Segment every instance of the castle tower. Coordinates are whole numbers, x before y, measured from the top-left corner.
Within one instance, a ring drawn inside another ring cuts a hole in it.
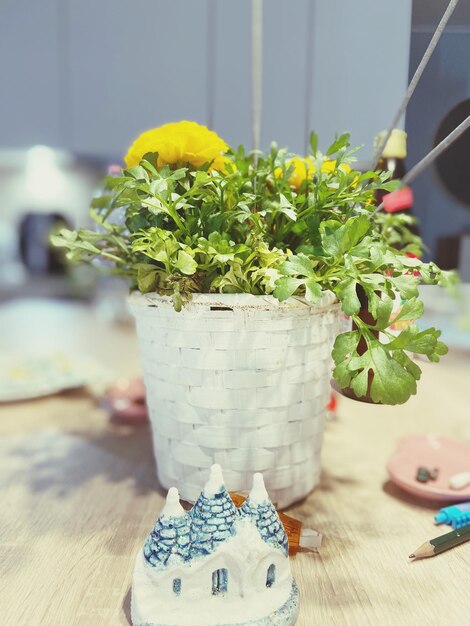
[[[187,561],[190,557],[190,517],[184,510],[180,503],[178,490],[173,486],[168,492],[165,506],[156,522],[154,527],[148,536],[143,549],[144,558],[154,567],[164,567],[168,564],[174,564]]]
[[[238,514],[237,510],[225,486],[220,465],[214,464],[211,468],[210,477],[197,501],[190,512],[191,522],[191,539],[192,549],[195,555],[207,555],[212,553],[220,542],[226,541],[233,533],[233,525]]]
[[[287,556],[288,554],[288,539],[284,527],[274,506],[272,503],[266,490],[263,477],[261,473],[255,473],[253,477],[253,487],[247,499],[239,509],[240,515],[252,518],[255,523],[260,535],[265,542],[280,550]]]

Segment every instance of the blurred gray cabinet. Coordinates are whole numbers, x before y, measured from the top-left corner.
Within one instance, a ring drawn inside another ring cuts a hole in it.
[[[443,35],[423,77],[418,86],[408,109],[407,121],[408,143],[408,166],[413,165],[435,146],[437,132],[440,124],[447,114],[462,101],[470,99],[470,77],[469,70],[470,48],[470,26],[459,29],[450,29]],[[440,237],[453,236],[470,230],[470,208],[457,200],[446,190],[433,164],[419,176],[413,184],[414,198],[414,209],[420,221],[420,231],[429,249],[428,258],[434,258],[437,251],[437,242]],[[432,36],[432,29],[424,28],[412,33],[411,59],[410,68],[414,70],[422,56]],[[461,175],[468,180],[470,169],[470,158],[462,158]]]
[[[348,1],[344,0],[317,0],[315,7],[313,50],[314,57],[312,106],[310,118],[310,127],[319,129],[321,145],[326,145],[335,132],[346,130],[351,132],[353,146],[365,144],[365,148],[359,155],[359,159],[372,158],[374,134],[389,126],[406,91],[408,80],[412,0],[394,0],[390,2],[371,0]]]
[[[251,1],[193,0],[4,0],[0,5],[0,147],[18,147],[40,142],[86,154],[120,158],[137,133],[162,123],[186,118],[211,125],[232,145],[251,142]],[[388,124],[406,88],[411,20],[411,0],[396,0],[392,2],[329,0],[264,0],[264,36],[263,109],[261,141],[265,149],[273,139],[297,152],[303,153],[310,128],[318,130],[323,147],[329,142],[335,131],[351,130],[353,143],[368,145],[362,156],[369,158],[374,134]]]
[[[62,56],[57,0],[1,0],[0,5],[0,149],[4,147],[20,148],[39,143],[57,145],[61,144],[61,126],[66,112],[63,108],[60,77]]]
[[[188,0],[134,0],[130,2],[119,0],[69,0],[68,8],[69,42],[69,89],[71,125],[69,144],[74,151],[120,155],[138,133],[162,123],[187,118],[205,123],[207,103],[206,83],[207,29],[207,3]]]

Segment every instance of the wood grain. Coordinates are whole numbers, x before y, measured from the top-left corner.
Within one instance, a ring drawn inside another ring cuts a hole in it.
[[[129,589],[134,557],[159,512],[164,497],[156,482],[149,429],[112,426],[94,400],[83,391],[74,391],[39,400],[5,405],[0,410],[0,588],[1,624],[7,626],[112,626],[129,624]],[[338,420],[328,422],[324,443],[322,483],[312,495],[287,511],[324,534],[324,544],[318,553],[301,553],[292,559],[292,569],[301,589],[302,606],[298,626],[326,625],[365,626],[372,624],[390,625],[437,626],[469,623],[470,545],[463,545],[432,559],[410,563],[407,557],[416,546],[438,534],[431,518],[439,504],[420,501],[405,495],[387,481],[385,462],[393,451],[395,439],[405,434],[433,431],[470,441],[469,355],[454,353],[438,366],[424,363],[419,395],[402,407],[378,407],[340,399]],[[79,324],[81,343],[87,336],[94,353],[122,374],[138,373],[138,353],[132,329],[101,324],[87,310],[63,305],[50,311],[62,319],[61,331],[73,343],[70,323]],[[0,316],[0,327],[11,340],[34,313],[34,305],[23,307],[21,315]],[[58,324],[49,330],[57,335]]]

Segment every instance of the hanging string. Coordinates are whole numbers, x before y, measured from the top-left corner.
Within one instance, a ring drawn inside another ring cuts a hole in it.
[[[260,144],[261,117],[262,103],[262,49],[263,39],[262,35],[263,5],[263,0],[252,0],[252,136],[253,148],[255,151],[259,150]],[[257,155],[254,159],[257,160]]]
[[[445,29],[447,24],[459,1],[460,0],[450,0],[449,4],[441,19],[427,48],[421,60],[409,85],[404,98],[394,118],[376,152],[370,169],[374,171],[377,167],[383,151],[392,133],[393,129],[397,127],[407,108],[409,102],[422,75],[434,51],[441,36]]]
[[[307,7],[306,32],[307,51],[305,81],[305,90],[306,94],[305,103],[304,132],[305,141],[304,148],[304,154],[307,155],[309,150],[310,141],[310,129],[312,110],[313,78],[313,59],[314,39],[313,35],[314,31],[315,9],[315,2],[309,2]]]
[[[401,186],[405,186],[409,184],[427,167],[459,138],[470,126],[470,116],[469,116],[460,124],[446,137],[408,172],[401,181]],[[384,207],[382,202],[370,215],[370,219],[377,214]]]
[[[217,69],[216,65],[217,53],[217,0],[209,0],[207,7],[207,78],[206,91],[207,113],[207,125],[210,130],[214,128],[215,109],[216,93],[216,73]]]

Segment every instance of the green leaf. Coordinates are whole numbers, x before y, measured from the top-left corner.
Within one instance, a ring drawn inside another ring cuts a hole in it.
[[[349,363],[346,361],[342,361],[336,365],[333,371],[333,376],[340,388],[344,389],[350,387],[353,376],[353,372],[349,371]]]
[[[143,293],[147,293],[155,290],[157,283],[157,268],[150,264],[140,264],[137,271],[137,282],[139,290]]]
[[[297,216],[293,206],[281,192],[280,197],[279,211],[284,214],[292,220],[295,221],[297,218]]]
[[[375,402],[392,405],[405,403],[411,395],[416,394],[416,379],[413,374],[401,365],[389,352],[386,345],[382,345],[379,341],[373,340],[364,354],[351,359],[349,366],[355,373],[352,380],[357,376],[364,370],[373,372],[373,378],[370,388],[370,393],[371,399]]]
[[[419,278],[415,277],[411,274],[406,274],[390,278],[390,280],[393,284],[394,288],[399,291],[401,296],[406,300],[409,300],[418,296],[418,290]]]
[[[366,259],[371,259],[373,263],[373,270],[377,268],[376,261],[372,256],[377,253],[373,248],[373,239],[369,235],[365,235],[359,243],[354,246],[349,250],[348,254],[353,257],[357,257],[362,261]],[[380,267],[380,263],[378,266]]]
[[[167,178],[172,180],[177,181],[181,180],[185,178],[188,171],[188,168],[179,168],[171,173]]]
[[[379,313],[379,308],[383,306],[383,302],[382,297],[386,298],[387,297],[391,298],[381,291],[381,285],[374,285],[366,284],[362,283],[361,286],[365,293],[367,302],[367,308],[370,313],[375,320],[377,320]],[[381,317],[383,320],[386,314],[383,310]],[[361,281],[363,280],[363,276],[361,276]]]
[[[322,248],[328,255],[334,257],[339,255],[343,231],[341,231],[341,223],[335,220],[327,220],[322,222],[319,226]]]
[[[151,182],[148,186],[148,188],[149,192],[153,195],[159,195],[168,190],[168,184],[167,179],[159,178],[158,179],[151,181]]]
[[[367,395],[369,383],[369,370],[365,368],[357,374],[352,380],[350,384],[353,390],[357,397],[363,397]]]
[[[312,263],[310,259],[306,255],[299,253],[298,255],[289,257],[287,261],[281,265],[280,269],[281,273],[292,276],[298,276],[313,277],[315,274],[313,270]]]
[[[383,248],[375,243],[369,242],[369,254],[370,258],[373,262],[374,268],[379,268],[383,265],[384,261],[384,253]],[[363,255],[366,256],[368,255]]]
[[[378,303],[375,318],[376,316],[376,323],[375,327],[381,330],[386,329],[390,324],[390,316],[392,312],[393,306],[394,301],[387,296],[382,296]]]
[[[307,301],[314,304],[321,299],[323,292],[321,287],[314,279],[310,279],[305,282],[305,296]]]
[[[398,350],[394,352],[394,357],[397,362],[401,365],[418,381],[421,377],[421,371],[418,365],[412,361],[412,360],[404,351]]]
[[[358,331],[351,331],[337,335],[332,352],[333,359],[336,366],[333,373],[335,379],[342,388],[349,387],[354,373],[350,371],[349,366],[351,355],[356,354],[357,347],[360,339],[360,335]]]
[[[350,133],[345,133],[336,138],[336,139],[329,147],[326,152],[326,155],[329,156],[339,151],[340,149],[349,145]]]
[[[145,168],[140,165],[137,166],[135,166],[128,168],[128,169],[124,171],[133,178],[137,180],[143,180],[148,181],[148,174]]]
[[[310,134],[310,145],[313,156],[317,155],[318,149],[318,134],[312,131]]]
[[[141,161],[141,166],[143,167],[154,176],[159,176],[157,168],[157,159],[155,153],[149,153],[143,157]]]
[[[381,344],[377,343],[362,356],[365,356],[368,363],[374,374],[370,390],[371,397],[374,402],[380,402],[386,404],[401,404],[407,401],[411,395],[416,394],[416,379],[407,369],[402,367],[396,360],[391,357]]]
[[[404,266],[410,268],[418,268],[422,265],[422,261],[418,258],[411,257],[400,255],[400,263]]]
[[[275,284],[276,286],[274,290],[273,294],[278,300],[282,301],[286,300],[294,294],[300,286],[300,285],[304,284],[305,280],[289,277],[282,277],[277,280]]]
[[[141,213],[137,213],[137,214],[129,216],[126,221],[126,225],[129,230],[131,234],[137,233],[137,232],[148,228],[150,225],[149,221],[146,216]]]
[[[110,205],[112,199],[112,195],[108,194],[103,194],[92,199],[91,204],[92,207],[97,209],[101,209],[106,208]]]
[[[159,215],[161,213],[168,213],[166,206],[162,200],[154,196],[149,195],[148,197],[144,198],[141,202],[142,207],[146,209],[151,213],[155,215]]]
[[[322,240],[323,247],[327,253],[334,257],[342,255],[352,249],[366,234],[371,229],[371,225],[366,215],[361,215],[350,219],[342,225],[338,227],[334,226],[335,222],[323,222],[321,226]]]
[[[347,357],[356,352],[356,351],[360,338],[358,331],[348,331],[337,336],[334,345],[332,352],[332,356],[336,365]]]
[[[370,394],[373,401],[385,404],[400,404],[406,401],[412,394],[416,393],[416,381],[420,379],[421,372],[418,366],[412,362],[403,350],[394,348],[391,342],[383,344],[368,331],[350,331],[337,337],[332,354],[336,366],[334,370],[334,377],[342,387],[351,387],[359,398],[367,393],[369,385],[369,376],[371,376]],[[366,332],[367,349],[361,356],[357,352],[357,348],[361,335]]]
[[[342,232],[341,251],[346,252],[352,248],[369,232],[371,225],[369,220],[366,215],[362,215],[350,219],[343,225],[341,230]]]
[[[50,240],[53,245],[57,247],[67,247],[72,244],[77,240],[78,233],[74,231],[70,231],[67,229],[61,229],[57,232],[55,232],[50,236]]]
[[[426,355],[432,360],[439,360],[439,356],[447,353],[447,346],[438,340],[442,333],[434,328],[430,328],[422,331],[415,325],[409,325],[394,339],[388,345],[389,349],[394,350],[399,349]]]
[[[175,267],[180,270],[183,274],[190,275],[194,274],[196,272],[198,265],[194,258],[189,254],[182,249],[178,254],[177,263],[176,261]]]
[[[342,305],[342,309],[346,314],[350,316],[358,314],[361,308],[361,304],[356,291],[358,282],[353,278],[348,277],[337,285],[335,289],[335,292]]]
[[[394,321],[404,321],[411,320],[411,321],[419,319],[422,315],[424,310],[424,305],[422,301],[416,298],[412,298],[409,300],[405,301],[400,310],[396,316]]]

